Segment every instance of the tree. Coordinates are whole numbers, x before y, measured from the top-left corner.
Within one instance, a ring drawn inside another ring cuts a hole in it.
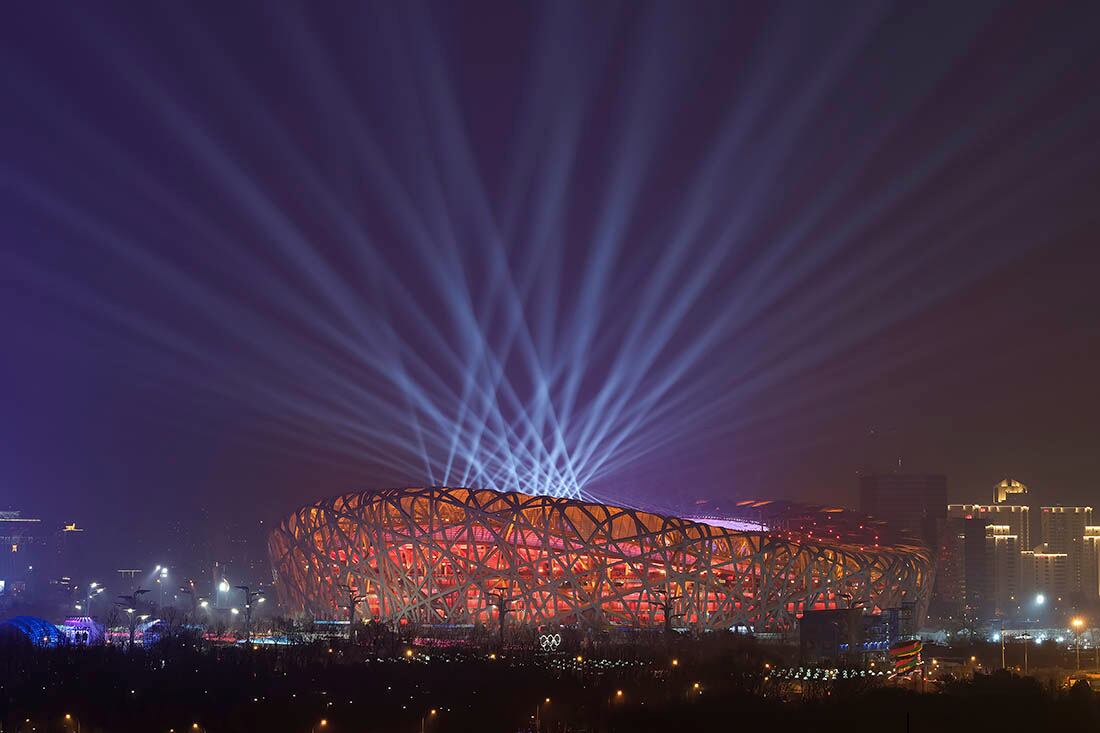
[[[664,620],[664,629],[667,634],[672,632],[672,619],[683,617],[684,613],[672,613],[673,604],[682,598],[682,594],[673,595],[667,585],[664,589],[659,588],[652,591],[652,593],[658,595],[662,599],[648,602],[654,605],[662,611]]]
[[[489,593],[490,604],[494,605],[498,608],[499,630],[499,643],[503,649],[506,618],[507,614],[513,613],[517,610],[508,606],[518,600],[517,598],[504,598],[503,587],[495,593]]]
[[[348,639],[351,643],[354,639],[355,621],[356,609],[359,603],[365,600],[366,596],[360,593],[355,586],[349,583],[345,588],[347,595],[347,603],[344,607],[348,613]]]

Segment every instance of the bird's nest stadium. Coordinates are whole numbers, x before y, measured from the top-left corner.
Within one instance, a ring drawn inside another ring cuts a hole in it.
[[[925,547],[898,537],[889,542],[882,527],[838,509],[799,507],[779,502],[742,502],[738,510],[742,518],[684,519],[588,501],[485,490],[442,488],[408,488],[339,495],[301,508],[283,520],[268,539],[279,598],[289,610],[322,618],[344,617],[350,590],[363,598],[359,615],[391,622],[442,625],[495,624],[500,608],[507,609],[509,623],[578,625],[585,628],[674,626],[701,629],[749,628],[756,631],[789,629],[807,609],[861,607],[870,612],[912,604],[917,610],[925,606],[931,581],[931,559]]]

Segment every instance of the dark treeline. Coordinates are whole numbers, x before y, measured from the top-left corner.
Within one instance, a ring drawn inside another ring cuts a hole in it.
[[[70,731],[85,733],[178,732],[238,733],[269,732],[398,733],[461,731],[533,731],[537,714],[541,731],[606,733],[640,731],[778,730],[909,731],[1095,731],[1100,725],[1100,697],[1081,683],[1072,690],[1003,672],[943,682],[925,694],[865,680],[799,686],[768,681],[764,665],[790,664],[785,651],[736,638],[685,639],[658,646],[597,647],[545,655],[528,649],[497,653],[403,646],[384,656],[366,647],[324,643],[265,649],[204,645],[180,635],[151,648],[129,652],[120,647],[38,649],[9,641],[0,648],[0,721],[3,733]]]

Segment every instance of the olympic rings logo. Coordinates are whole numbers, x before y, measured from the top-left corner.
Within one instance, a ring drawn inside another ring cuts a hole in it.
[[[560,632],[553,634],[544,634],[539,636],[539,642],[542,650],[547,652],[556,650],[561,645],[562,639]]]

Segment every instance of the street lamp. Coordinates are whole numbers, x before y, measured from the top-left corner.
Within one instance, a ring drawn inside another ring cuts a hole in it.
[[[71,724],[75,724],[77,733],[80,733],[81,727],[79,720],[77,719],[69,713],[66,713],[64,717],[67,726]]]
[[[132,650],[134,644],[136,631],[136,621],[135,614],[136,608],[140,603],[140,596],[151,591],[139,588],[131,595],[119,595],[116,604],[124,609],[128,615],[129,627],[129,647]]]
[[[1024,647],[1024,664],[1023,673],[1026,677],[1028,673],[1028,643],[1032,636],[1026,632],[1020,635],[1020,637],[1023,641]]]
[[[1006,668],[1005,639],[1004,619],[1000,618],[1000,633],[995,636],[995,640],[1000,642],[1001,648],[1001,666],[1002,670]]]
[[[425,733],[426,727],[427,722],[436,716],[438,712],[437,709],[432,708],[426,715],[422,716],[421,721],[421,733]]]
[[[97,582],[94,581],[89,584],[86,600],[87,615],[92,616],[92,602],[93,598],[106,590]]]
[[[165,602],[166,583],[168,579],[168,566],[157,565],[154,572],[154,581],[157,585],[159,589],[160,605],[163,606]]]
[[[541,720],[540,716],[541,708],[543,704],[548,705],[551,701],[551,697],[546,697],[543,702],[543,703],[536,705],[535,722],[535,727],[536,733],[541,733]]]
[[[1072,619],[1071,624],[1075,630],[1076,638],[1076,666],[1078,672],[1081,668],[1080,659],[1080,643],[1081,631],[1084,625],[1084,620],[1080,617],[1076,617]]]
[[[231,589],[230,583],[224,578],[222,578],[216,588],[217,592],[215,604],[216,608],[224,608],[226,603],[228,603],[228,595]]]

